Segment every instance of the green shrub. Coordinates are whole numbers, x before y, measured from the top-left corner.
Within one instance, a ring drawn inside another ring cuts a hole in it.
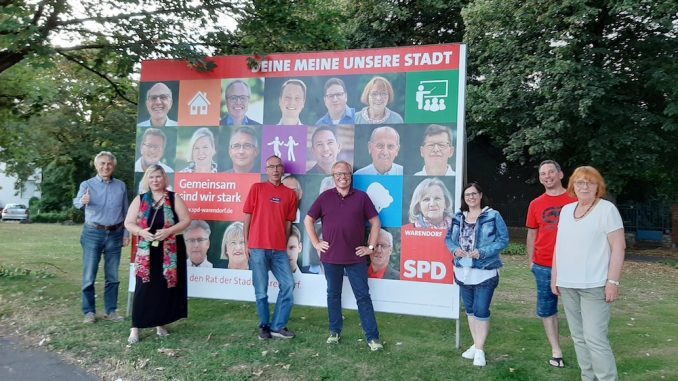
[[[527,254],[526,250],[526,246],[523,244],[514,243],[510,243],[508,247],[505,251],[502,252],[502,255],[525,255]]]
[[[71,214],[69,210],[64,211],[56,212],[43,212],[36,215],[31,218],[32,222],[47,223],[58,223],[71,220]]]

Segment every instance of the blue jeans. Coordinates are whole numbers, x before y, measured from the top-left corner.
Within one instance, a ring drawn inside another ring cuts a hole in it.
[[[341,298],[343,283],[344,271],[347,276],[356,299],[358,309],[363,330],[368,341],[379,339],[379,333],[372,302],[369,292],[367,263],[365,262],[354,264],[335,264],[323,263],[327,285],[327,301],[329,320],[329,327],[331,332],[341,333],[343,326]]]
[[[554,316],[558,314],[558,296],[552,293],[550,284],[551,282],[551,278],[552,268],[543,266],[533,263],[532,271],[535,277],[537,292],[537,305],[536,309],[537,315],[541,318],[546,318]]]
[[[104,303],[106,315],[117,310],[119,282],[119,269],[123,239],[123,229],[116,232],[112,231],[97,230],[85,224],[83,230],[80,241],[83,249],[83,269],[82,292],[82,310],[84,314],[91,313],[96,313],[95,294],[95,283],[100,260],[103,253],[104,259],[105,284],[104,293]]]
[[[259,328],[268,327],[273,331],[279,331],[286,327],[293,305],[293,300],[294,280],[290,266],[288,257],[286,251],[281,251],[258,249],[250,249],[250,268],[252,272],[252,278],[255,291],[257,313],[260,319],[260,323]],[[279,291],[274,312],[274,317],[272,323],[270,320],[268,297],[269,269],[273,274],[279,283]]]
[[[460,288],[461,295],[464,303],[467,315],[472,316],[481,321],[488,321],[490,318],[490,306],[494,291],[498,285],[499,279],[499,274],[476,285],[465,285],[460,282],[457,282]]]

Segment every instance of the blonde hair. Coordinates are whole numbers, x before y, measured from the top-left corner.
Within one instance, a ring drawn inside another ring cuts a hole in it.
[[[193,150],[195,145],[198,140],[204,137],[208,138],[208,139],[214,150],[216,146],[215,144],[215,140],[213,132],[209,128],[203,127],[194,132],[189,143],[189,146],[187,154],[187,160],[190,164],[190,162],[194,162],[193,155]]]
[[[425,178],[415,189],[411,201],[409,211],[409,222],[416,223],[418,216],[423,215],[420,207],[420,203],[429,189],[436,186],[442,190],[445,201],[444,216],[451,216],[454,214],[452,197],[444,182],[438,178]]]
[[[360,99],[363,104],[369,105],[369,93],[372,88],[380,83],[384,86],[389,98],[387,104],[390,105],[394,100],[394,91],[392,86],[389,81],[385,78],[380,76],[375,76],[365,86]]]
[[[591,166],[581,166],[576,168],[570,177],[568,184],[567,191],[569,195],[573,197],[577,197],[574,189],[575,187],[575,182],[582,180],[586,180],[597,184],[596,197],[599,198],[605,197],[607,193],[607,189],[606,184],[604,179],[600,173],[597,169]]]
[[[162,175],[164,183],[164,187],[163,188],[167,189],[169,182],[169,177],[163,167],[158,164],[153,164],[148,167],[145,172],[141,180],[140,185],[140,192],[145,193],[149,191],[148,178],[150,174],[156,171],[160,171]]]
[[[228,259],[227,246],[228,239],[239,235],[244,238],[244,224],[241,222],[234,222],[225,229],[222,239],[221,250],[221,254],[220,259]]]

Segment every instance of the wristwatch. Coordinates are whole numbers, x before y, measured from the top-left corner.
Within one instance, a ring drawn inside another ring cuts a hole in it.
[[[368,248],[369,249],[372,251],[374,251],[374,247],[375,249],[374,245],[369,245]]]
[[[619,285],[620,287],[620,282],[615,280],[609,279],[608,278],[607,282],[614,285],[618,287]]]

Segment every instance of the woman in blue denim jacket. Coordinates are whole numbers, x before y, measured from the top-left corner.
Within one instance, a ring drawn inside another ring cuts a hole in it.
[[[465,305],[469,327],[474,343],[462,354],[463,358],[472,359],[475,366],[486,366],[484,348],[485,341],[489,332],[490,304],[499,280],[499,269],[503,265],[500,258],[500,253],[508,246],[509,240],[508,232],[505,222],[498,212],[486,206],[481,187],[476,183],[470,183],[464,186],[461,204],[461,212],[456,213],[446,238],[447,247],[454,257],[455,271],[455,280],[460,288],[462,298]]]

